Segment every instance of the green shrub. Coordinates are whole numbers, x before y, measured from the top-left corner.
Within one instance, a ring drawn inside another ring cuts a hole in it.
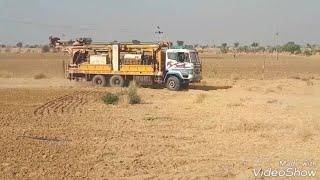
[[[102,97],[102,101],[106,104],[113,104],[113,105],[117,104],[119,100],[119,96],[115,94],[111,93],[107,93],[106,95]]]
[[[288,43],[284,45],[281,47],[281,51],[287,52],[291,52],[289,53],[294,54],[296,52],[301,52],[301,46],[297,44],[294,43],[296,42],[288,42]]]
[[[141,99],[139,95],[137,94],[131,94],[133,95],[129,95],[129,104],[140,104],[141,103]]]
[[[306,50],[305,52],[304,50],[304,55],[307,56],[312,56],[312,52],[310,50]]]

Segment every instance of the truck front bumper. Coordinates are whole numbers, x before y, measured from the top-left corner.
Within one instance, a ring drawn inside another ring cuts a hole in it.
[[[200,76],[189,75],[187,79],[186,77],[184,80],[189,82],[192,83],[196,83],[201,81],[202,79],[202,77]]]

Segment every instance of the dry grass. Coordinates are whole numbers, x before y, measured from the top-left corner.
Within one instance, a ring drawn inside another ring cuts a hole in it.
[[[136,82],[134,81],[132,81],[129,86],[128,89],[128,103],[132,105],[135,104],[140,104],[141,102],[141,98],[138,94],[138,86]]]
[[[194,102],[194,103],[198,103],[199,104],[204,102],[207,97],[207,95],[202,93],[200,94],[198,94],[195,99]]]
[[[244,133],[249,133],[262,132],[270,130],[272,127],[271,125],[263,122],[251,121],[250,121],[246,119],[239,119],[241,120],[230,122],[219,122],[217,126],[216,125],[216,130],[220,132],[229,133],[233,133],[237,132]]]
[[[232,80],[237,81],[241,79],[239,75],[235,74],[232,74],[231,77]]]
[[[238,80],[241,79],[261,79],[262,76],[265,79],[284,79],[296,76],[297,78],[297,74],[305,74],[306,71],[312,76],[318,74],[318,68],[320,63],[316,57],[292,56],[281,56],[278,62],[273,56],[261,55],[238,55],[238,61],[235,61],[232,55],[221,55],[206,53],[200,54],[203,61],[203,74],[205,78],[218,78]],[[265,62],[265,67],[264,72],[262,67],[264,66],[264,60]]]
[[[145,117],[144,120],[147,121],[151,122],[159,120],[162,121],[169,121],[173,119],[169,117],[162,117],[148,116],[150,117]]]
[[[293,79],[300,80],[302,78],[299,76],[292,76],[291,78]]]
[[[304,142],[309,140],[314,134],[312,130],[308,128],[304,127],[300,128],[299,127],[298,133],[299,131],[298,135],[302,140]]]
[[[291,77],[292,79],[301,80],[306,82],[307,86],[312,86],[314,85],[313,80],[314,80],[318,79],[314,77],[316,76],[310,75],[312,76],[308,75],[296,75]]]
[[[272,92],[270,93],[275,93],[283,91],[284,87],[281,85],[277,85],[273,87],[271,87],[266,89],[265,92],[267,93]]]
[[[13,74],[6,71],[0,71],[0,78],[12,78],[13,76]]]
[[[308,80],[307,82],[306,80],[307,85],[309,86],[313,86],[314,84],[312,80]]]
[[[242,103],[230,103],[226,105],[228,106],[226,107],[231,107],[229,108],[236,107],[241,107],[246,106]]]
[[[119,100],[118,105],[123,108],[129,108],[130,106],[129,102],[129,98],[127,94],[121,94],[123,95],[119,94],[118,93],[119,97]]]
[[[31,59],[31,58],[35,60],[41,60],[48,59],[52,60],[57,59],[65,59],[70,58],[70,57],[63,53],[41,53],[33,52],[31,49],[31,52],[28,52],[18,53],[14,50],[7,52],[1,52],[0,55],[0,59]]]
[[[45,74],[41,73],[34,75],[34,79],[46,79],[47,77]]]
[[[276,99],[270,99],[272,100],[268,100],[267,103],[272,104],[277,103],[279,101]]]

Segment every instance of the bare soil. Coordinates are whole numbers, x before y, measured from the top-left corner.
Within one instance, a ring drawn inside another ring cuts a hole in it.
[[[271,60],[267,62],[269,67],[262,80],[261,65],[261,57],[242,57],[238,62],[229,57],[219,57],[203,54],[205,79],[203,83],[191,86],[189,90],[180,92],[171,92],[165,89],[139,88],[138,92],[143,100],[143,104],[133,105],[122,103],[115,106],[102,104],[101,96],[109,92],[121,92],[125,89],[103,88],[96,88],[87,84],[71,82],[63,78],[61,58],[19,58],[5,56],[0,58],[0,70],[5,74],[0,79],[0,179],[254,179],[253,168],[265,168],[284,169],[278,164],[281,160],[314,162],[315,166],[306,168],[319,171],[320,137],[320,97],[319,60],[294,57],[275,62]],[[47,79],[33,79],[36,73],[44,73]],[[318,173],[314,179],[319,179]]]

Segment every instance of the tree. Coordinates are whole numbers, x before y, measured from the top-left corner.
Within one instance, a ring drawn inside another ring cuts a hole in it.
[[[234,45],[234,49],[235,47],[234,51],[234,55],[233,55],[235,59],[236,57],[236,53],[238,52],[238,48],[240,43],[239,42],[235,42]]]
[[[254,42],[250,45],[254,48],[257,48],[259,45],[259,43],[255,42]]]
[[[183,46],[184,45],[184,41],[182,41],[178,40],[177,43],[178,46]]]
[[[81,44],[83,44],[88,45],[92,43],[92,39],[91,38],[83,37],[81,38],[77,38],[79,39],[75,40]],[[59,38],[58,42],[60,40]]]
[[[141,44],[141,41],[137,40],[132,40],[132,43],[135,44]]]
[[[251,46],[253,49],[254,53],[255,53],[257,48],[259,45],[259,43],[257,42],[253,42],[251,45]]]
[[[227,43],[222,43],[221,47],[220,48],[221,52],[223,53],[227,53],[228,51],[228,47]]]
[[[234,45],[235,48],[238,48],[240,44],[239,42],[235,42]]]
[[[240,46],[238,50],[241,52],[243,52],[248,53],[249,51],[249,47],[247,46]]]
[[[23,47],[23,43],[21,42],[19,42],[15,45],[19,48],[22,48]]]
[[[222,47],[225,48],[227,47],[227,43],[222,43]]]
[[[307,44],[307,48],[310,48],[311,50],[312,46],[312,45],[308,43]]]
[[[281,50],[285,52],[291,52],[289,53],[293,54],[297,52],[301,52],[301,46],[296,44],[294,43],[296,42],[288,42],[288,43],[281,47]]]

